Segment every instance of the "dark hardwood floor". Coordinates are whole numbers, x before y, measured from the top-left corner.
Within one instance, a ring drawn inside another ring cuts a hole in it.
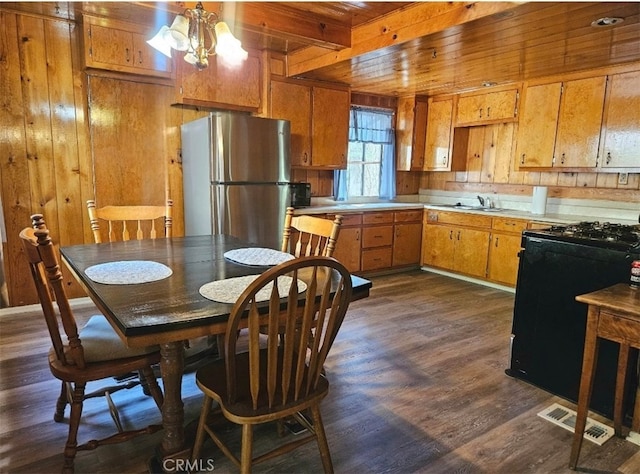
[[[370,298],[352,304],[325,368],[332,387],[322,409],[336,473],[567,473],[572,433],[539,418],[537,413],[555,401],[575,410],[575,405],[506,375],[513,300],[513,294],[430,273],[414,272],[373,278],[374,286]],[[0,311],[0,382],[1,438],[0,473],[52,473],[60,470],[67,423],[55,423],[52,418],[60,384],[49,374],[46,358],[49,343],[41,315],[31,307],[27,312]],[[148,460],[161,437],[161,432],[128,442],[77,454],[76,473],[146,473]],[[579,463],[583,472],[604,473],[640,473],[639,447],[616,437],[600,447],[585,440]],[[151,400],[138,388],[113,394],[126,426],[142,426],[159,421],[160,415]],[[256,472],[314,473],[323,471],[316,445],[312,443],[288,455],[257,466]],[[86,401],[80,432],[80,442],[115,430],[102,397]],[[183,386],[187,421],[198,419],[201,397],[191,374],[187,374]],[[206,442],[204,454],[212,458],[216,473],[237,472],[233,466],[211,442]],[[266,425],[256,430],[256,449],[278,441],[275,425]],[[94,310],[86,304],[77,308],[78,320],[85,320]],[[230,427],[223,429],[231,440],[239,441],[239,430]]]

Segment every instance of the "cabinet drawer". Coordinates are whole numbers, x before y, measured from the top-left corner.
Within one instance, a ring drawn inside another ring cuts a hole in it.
[[[392,257],[392,252],[391,248],[382,248],[378,249],[370,249],[362,251],[362,269],[363,271],[387,268],[391,267]]]
[[[436,222],[440,224],[450,224],[473,227],[483,227],[490,228],[492,223],[492,218],[488,216],[457,212],[438,212],[434,215],[433,211],[429,211],[428,216],[428,222],[432,223]]]
[[[420,222],[422,219],[424,210],[420,209],[418,210],[402,211],[398,211],[394,213],[394,222]]]
[[[355,214],[342,214],[342,220],[341,227],[350,226],[358,226],[362,224],[362,214]],[[336,214],[327,214],[327,218],[331,220],[335,219]]]
[[[393,223],[394,216],[392,212],[368,212],[363,214],[363,224],[388,224]]]
[[[493,218],[492,227],[495,230],[504,231],[509,232],[520,233],[527,228],[527,221],[517,219],[501,218]]]
[[[383,226],[365,227],[362,231],[362,248],[369,248],[387,246],[391,246],[393,239],[393,226],[389,225],[390,226]]]

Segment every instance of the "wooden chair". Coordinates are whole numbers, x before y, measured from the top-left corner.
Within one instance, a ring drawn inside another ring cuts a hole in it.
[[[192,461],[198,460],[206,432],[229,459],[244,473],[250,472],[252,465],[290,451],[314,439],[317,441],[325,472],[333,472],[332,463],[319,407],[321,401],[328,393],[329,383],[321,371],[328,353],[342,323],[350,301],[352,288],[350,275],[344,266],[333,258],[310,256],[292,260],[270,269],[255,280],[240,296],[232,309],[225,335],[225,357],[197,370],[196,382],[205,395],[194,447]],[[292,415],[307,428],[309,433],[253,459],[253,425],[281,420]],[[207,423],[213,399],[219,404],[223,415],[231,422],[242,425],[242,445],[240,458],[236,457]],[[241,325],[248,326],[249,352],[236,353],[236,333]],[[299,293],[295,282],[288,291],[283,283],[288,275],[296,282],[300,279],[307,284],[306,293]],[[260,327],[266,327],[269,335],[266,348],[259,348]],[[271,286],[269,300],[262,303],[256,301],[258,292]],[[311,412],[312,424],[298,413],[307,409]],[[285,329],[283,337],[277,337],[283,325]]]
[[[125,346],[103,315],[92,316],[84,327],[79,331],[64,290],[63,279],[57,256],[42,215],[36,213],[32,218],[32,227],[25,228],[20,234],[52,343],[52,348],[49,354],[49,366],[52,374],[62,382],[62,389],[57,403],[54,420],[62,421],[67,403],[71,406],[68,437],[65,445],[63,472],[73,472],[74,458],[78,450],[90,450],[104,444],[111,444],[128,440],[140,434],[151,433],[161,429],[161,425],[152,425],[144,429],[133,431],[124,431],[118,425],[119,433],[101,440],[92,440],[78,447],[77,437],[87,382],[115,377],[138,370],[146,379],[151,393],[158,408],[162,408],[163,394],[155,379],[151,366],[160,362],[159,346],[132,349]],[[54,299],[57,304],[58,312],[54,306]]]
[[[92,232],[96,243],[103,243],[103,234],[99,222],[104,221],[107,226],[107,236],[109,242],[120,240],[130,240],[130,227],[135,234],[135,239],[140,240],[148,238],[154,239],[158,237],[157,221],[161,218],[164,229],[163,237],[171,237],[172,225],[172,211],[173,201],[168,199],[165,206],[108,206],[97,208],[94,200],[88,200],[87,205]]]
[[[327,219],[305,215],[293,216],[294,208],[288,207],[286,212],[283,235],[282,252],[291,252],[295,257],[306,256],[322,256],[331,257],[333,253],[338,236],[342,219],[342,215],[336,215],[333,221]]]

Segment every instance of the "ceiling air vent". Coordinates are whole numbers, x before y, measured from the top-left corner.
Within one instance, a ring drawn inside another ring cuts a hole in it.
[[[624,18],[616,17],[605,17],[592,21],[591,26],[594,27],[607,27],[616,25],[622,23],[624,20]]]

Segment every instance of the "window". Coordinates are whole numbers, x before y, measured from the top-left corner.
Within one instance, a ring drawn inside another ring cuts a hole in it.
[[[344,200],[353,197],[379,197],[387,200],[395,197],[395,145],[393,123],[393,112],[380,109],[369,109],[358,107],[352,107],[350,117],[347,169],[335,171],[334,180],[334,195],[337,200]]]

